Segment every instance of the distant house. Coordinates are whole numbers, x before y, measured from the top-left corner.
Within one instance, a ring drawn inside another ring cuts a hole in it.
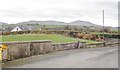
[[[36,28],[32,26],[28,26],[24,25],[24,27],[22,24],[21,26],[17,26],[11,30],[11,32],[18,31],[29,31],[37,29]]]
[[[17,26],[11,30],[12,31],[10,32],[21,31],[23,30],[19,27]]]

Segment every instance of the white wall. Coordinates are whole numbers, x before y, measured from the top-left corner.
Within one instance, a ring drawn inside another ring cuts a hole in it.
[[[11,32],[18,31],[22,31],[22,29],[17,26],[16,28],[15,26],[15,28],[11,30]]]

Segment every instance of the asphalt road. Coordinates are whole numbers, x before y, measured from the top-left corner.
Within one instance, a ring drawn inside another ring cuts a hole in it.
[[[50,53],[41,55],[35,56],[28,58],[12,61],[4,63],[3,67],[12,68],[118,68],[118,47],[106,47],[104,48],[96,48],[82,49],[70,50],[55,52]]]

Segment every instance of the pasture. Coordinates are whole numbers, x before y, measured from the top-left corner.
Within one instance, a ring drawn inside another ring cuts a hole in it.
[[[61,35],[53,34],[24,34],[22,35],[12,35],[4,36],[0,36],[0,41],[3,42],[9,42],[22,41],[28,41],[41,40],[50,40],[54,43],[59,43],[72,42],[77,42],[79,40],[81,42],[86,42],[87,44],[96,43],[98,42],[95,41],[82,39],[78,39],[78,40],[74,38]]]

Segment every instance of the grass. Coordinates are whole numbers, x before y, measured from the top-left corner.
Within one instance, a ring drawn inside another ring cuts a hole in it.
[[[97,43],[102,43],[100,42],[99,42],[91,40],[79,39],[80,42],[86,42],[86,44],[90,44]]]
[[[71,42],[77,42],[77,40],[75,38],[63,36],[64,35],[50,34],[26,34],[24,35],[16,35],[2,36],[0,38],[1,42],[8,42],[21,41],[27,41],[40,40],[50,40],[54,43],[58,43]],[[88,43],[86,44],[96,43],[98,42],[90,40],[79,39],[79,41],[84,42]]]

